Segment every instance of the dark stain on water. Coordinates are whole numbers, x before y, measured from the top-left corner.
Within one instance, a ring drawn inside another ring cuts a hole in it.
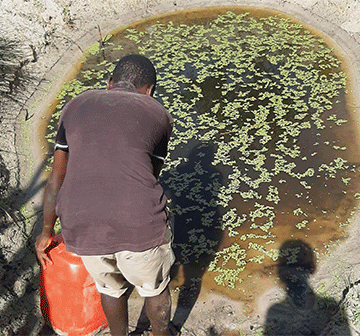
[[[328,246],[346,237],[352,214],[358,204],[359,194],[359,156],[357,148],[357,125],[350,107],[351,99],[347,92],[351,78],[346,72],[345,60],[336,51],[336,46],[329,45],[313,30],[279,12],[249,8],[233,7],[180,12],[144,20],[117,31],[97,51],[95,47],[89,51],[75,79],[64,87],[63,93],[58,96],[60,107],[53,113],[58,115],[64,103],[83,90],[104,87],[116,61],[126,54],[140,52],[149,57],[156,65],[159,75],[156,98],[168,108],[176,121],[167,165],[162,174],[161,181],[171,201],[175,224],[175,249],[178,261],[172,288],[179,287],[183,295],[197,297],[202,287],[206,292],[217,291],[236,299],[252,301],[275,279],[274,267],[279,246],[288,239],[302,239],[312,246],[319,256],[327,251]],[[48,137],[53,138],[57,120],[55,116],[49,126]]]

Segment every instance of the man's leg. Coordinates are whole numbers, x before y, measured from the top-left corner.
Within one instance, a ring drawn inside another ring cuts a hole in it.
[[[152,297],[145,297],[145,304],[146,312],[150,321],[152,330],[153,336],[166,336],[170,335],[169,331],[169,327],[171,308],[171,301],[170,292],[167,286],[166,289],[160,294],[156,296]]]
[[[107,295],[101,293],[101,299],[102,307],[109,325],[110,331],[111,331],[111,335],[116,336],[128,336],[128,306],[127,301],[128,299],[126,293],[118,298]]]

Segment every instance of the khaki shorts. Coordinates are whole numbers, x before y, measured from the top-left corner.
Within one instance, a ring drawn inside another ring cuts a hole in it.
[[[170,269],[175,260],[175,257],[171,247],[171,241],[164,244],[141,252],[121,251],[113,254],[97,256],[81,256],[81,257],[86,268],[95,281],[96,287],[99,292],[113,297],[121,297],[131,285],[135,286],[140,296],[145,297],[150,297],[159,295],[166,287],[170,280]]]

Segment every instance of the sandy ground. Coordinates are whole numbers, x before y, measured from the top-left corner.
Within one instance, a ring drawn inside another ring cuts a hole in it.
[[[0,335],[27,335],[50,334],[43,329],[44,324],[39,312],[38,271],[32,248],[41,220],[41,197],[46,176],[42,172],[45,158],[42,148],[45,144],[40,125],[48,120],[48,106],[63,82],[71,75],[71,71],[84,50],[104,35],[117,28],[142,19],[163,13],[207,6],[255,6],[271,8],[290,14],[324,34],[338,45],[352,74],[353,106],[360,117],[360,104],[358,100],[360,69],[360,2],[356,0],[246,0],[240,1],[140,0],[84,0],[4,1],[0,2],[1,12],[0,21],[10,36],[21,41],[25,52],[24,57],[30,61],[23,69],[27,77],[21,90],[1,101],[1,109],[8,112],[6,122],[1,122],[2,173],[6,171],[8,191],[1,205],[3,219],[0,231],[0,240],[2,249],[0,261],[1,296],[0,303]],[[306,283],[308,289],[320,289],[329,297],[347,306],[348,329],[344,328],[344,323],[339,322],[342,309],[338,307],[321,335],[360,335],[360,329],[355,322],[359,320],[360,309],[357,303],[359,298],[360,260],[360,246],[357,238],[360,232],[360,217],[355,214],[348,238],[332,249],[328,256],[323,257],[315,272]],[[182,328],[182,335],[261,335],[269,308],[286,296],[284,290],[276,285],[267,289],[257,301],[251,314],[246,314],[243,303],[233,301],[220,295],[205,293],[200,294]],[[294,312],[284,323],[295,324],[302,321],[300,317],[313,310],[285,305],[281,309]],[[133,295],[130,300],[130,325],[134,327],[142,305],[142,300]],[[173,298],[175,310],[178,296],[174,291]],[[100,334],[109,334],[107,329]]]

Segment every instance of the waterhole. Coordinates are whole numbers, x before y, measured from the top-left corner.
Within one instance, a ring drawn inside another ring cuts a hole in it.
[[[356,122],[350,108],[348,91],[350,76],[336,48],[313,30],[292,18],[275,11],[235,7],[179,12],[135,23],[104,37],[86,52],[77,76],[65,84],[57,97],[58,104],[48,128],[47,139],[52,143],[62,105],[85,90],[106,87],[106,81],[119,58],[130,53],[142,53],[152,60],[158,72],[158,82],[155,98],[169,110],[174,120],[174,128],[167,159],[161,177],[161,182],[169,198],[175,225],[174,245],[177,257],[172,289],[180,288],[184,284],[195,293],[200,289],[223,293],[234,299],[251,300],[276,279],[276,264],[279,246],[288,239],[300,239],[310,244],[319,258],[347,234],[353,212],[360,198]]]

